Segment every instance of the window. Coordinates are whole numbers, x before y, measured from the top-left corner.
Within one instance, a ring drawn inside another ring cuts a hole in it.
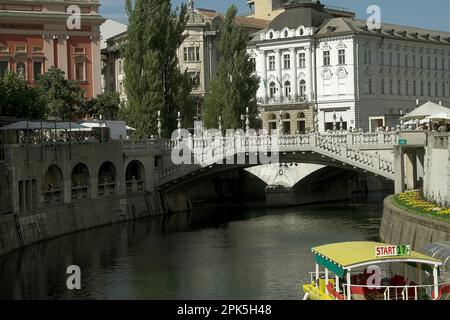
[[[442,58],[441,61],[441,65],[442,67],[441,68],[443,72],[445,69],[445,58]]]
[[[82,62],[80,61],[75,63],[75,79],[82,82],[85,81],[86,81],[85,74],[85,62]]]
[[[34,61],[33,64],[33,80],[35,81],[39,80],[39,79],[42,74],[42,62],[40,61]]]
[[[417,84],[416,80],[413,80],[413,96],[417,96]]]
[[[416,55],[413,55],[412,59],[413,63],[412,61],[413,64],[413,68],[416,68],[417,67],[416,62]]]
[[[0,78],[4,78],[3,77],[6,73],[8,71],[9,63],[6,61],[0,61]]]
[[[381,79],[380,87],[381,93],[381,95],[385,95],[385,79]]]
[[[393,64],[393,57],[392,53],[389,53],[389,65],[392,66]]]
[[[32,48],[32,52],[35,53],[42,53],[43,51],[43,47],[39,46],[33,46]]]
[[[397,82],[397,95],[401,95],[401,79],[398,79]]]
[[[372,50],[368,50],[368,63],[371,64],[372,64]]]
[[[23,79],[26,79],[26,66],[25,62],[18,62],[16,65],[16,72],[19,77]]]
[[[300,53],[299,56],[299,67],[301,68],[305,68],[306,66],[306,57],[305,53]]]
[[[340,65],[344,65],[345,63],[345,49],[341,49],[339,50],[338,51],[338,60]]]
[[[306,82],[305,80],[301,80],[300,83],[300,96],[301,98],[305,98],[306,96]]]
[[[410,92],[409,87],[409,80],[405,80],[405,95],[409,96]]]
[[[384,51],[382,51],[380,55],[380,63],[383,67],[385,63],[384,58]]]
[[[200,76],[199,72],[188,72],[188,74],[191,80],[194,85],[195,86],[199,86],[200,84]]]
[[[372,80],[370,77],[368,80],[368,94],[371,95],[373,94],[372,84]]]
[[[290,69],[291,67],[291,63],[290,54],[284,54],[283,57],[283,65],[284,69]]]
[[[431,57],[429,56],[428,55],[427,60],[428,69],[431,69]]]
[[[424,61],[423,56],[420,56],[420,68],[423,69],[424,67]]]
[[[270,98],[274,98],[274,97],[276,93],[276,86],[274,82],[271,82],[269,85],[269,96]]]
[[[270,71],[274,71],[275,69],[275,56],[270,56],[268,57],[269,63],[269,69]]]
[[[184,50],[184,61],[187,62],[196,62],[200,61],[200,47],[185,47]]]
[[[289,34],[288,30],[285,30],[284,33],[284,37],[287,38],[288,38]]]
[[[249,59],[252,65],[252,71],[255,72],[256,72],[256,60],[255,58],[251,58]]]
[[[431,83],[429,80],[428,85],[428,96],[432,97],[431,96]]]
[[[323,65],[326,66],[330,66],[330,51],[324,51],[323,54]]]
[[[86,49],[82,47],[77,47],[74,49],[74,53],[77,55],[82,55],[86,54]]]
[[[435,97],[438,97],[439,95],[439,89],[438,82],[435,82]]]
[[[400,53],[397,53],[397,64],[396,64],[399,68],[401,65],[401,60],[400,62],[401,57]]]
[[[439,58],[435,57],[434,62],[434,69],[437,70],[438,70],[438,59]]]
[[[405,59],[404,63],[406,68],[409,67],[409,58],[407,54],[405,54]]]
[[[18,53],[26,53],[27,51],[27,47],[25,46],[16,46],[15,48],[15,52]]]
[[[291,83],[288,81],[286,81],[284,85],[285,93],[285,97],[289,97],[290,99],[291,93]]]
[[[425,96],[424,85],[424,81],[421,81],[420,84],[420,88],[421,96]]]
[[[444,81],[442,84],[442,96],[445,97],[446,97],[446,84]]]
[[[389,79],[389,94],[392,95],[393,95],[393,79]]]

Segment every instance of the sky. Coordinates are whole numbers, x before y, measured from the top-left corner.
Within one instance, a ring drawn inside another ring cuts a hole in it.
[[[321,2],[327,5],[341,7],[355,11],[359,19],[365,19],[369,16],[366,12],[369,5],[377,5],[381,8],[382,20],[383,22],[444,31],[450,31],[450,0],[429,0],[425,1],[421,0],[322,0]],[[231,4],[235,4],[238,8],[240,14],[246,14],[248,11],[246,0],[195,0],[195,7],[213,9],[220,12],[224,12]],[[102,5],[101,12],[103,16],[117,20],[126,23],[127,19],[124,8],[124,0],[99,0]],[[179,6],[182,2],[188,0],[172,0],[173,6]]]

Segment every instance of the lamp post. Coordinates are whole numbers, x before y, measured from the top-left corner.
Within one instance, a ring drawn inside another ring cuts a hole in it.
[[[157,123],[158,133],[158,137],[161,138],[162,134],[162,130],[161,115],[161,111],[158,110],[157,115]]]
[[[177,118],[177,122],[178,136],[180,140],[181,138],[181,126],[182,128],[181,122],[182,118],[181,117],[181,113],[182,112],[178,111]]]
[[[249,109],[247,106],[246,110],[246,114],[245,119],[246,117],[245,123],[246,127],[245,128],[247,133],[249,131],[250,127],[249,113]]]
[[[279,121],[279,135],[283,135],[284,129],[283,121],[282,116],[282,112],[280,109],[279,116],[280,120]]]
[[[333,117],[333,131],[336,131],[337,124],[336,122],[337,118],[336,113],[334,110]]]

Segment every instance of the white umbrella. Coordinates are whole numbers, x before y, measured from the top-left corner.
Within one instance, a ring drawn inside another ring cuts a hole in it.
[[[448,113],[439,113],[427,117],[426,120],[431,121],[437,122],[442,121],[450,121],[450,114]]]

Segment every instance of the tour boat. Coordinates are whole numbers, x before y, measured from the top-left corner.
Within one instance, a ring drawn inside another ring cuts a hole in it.
[[[311,272],[311,280],[309,284],[303,284],[304,300],[450,300],[450,284],[439,284],[439,275],[443,262],[439,260],[411,250],[409,246],[397,246],[374,242],[345,242],[316,247],[311,250],[315,257],[316,267],[315,272]],[[320,271],[321,266],[325,271]]]

